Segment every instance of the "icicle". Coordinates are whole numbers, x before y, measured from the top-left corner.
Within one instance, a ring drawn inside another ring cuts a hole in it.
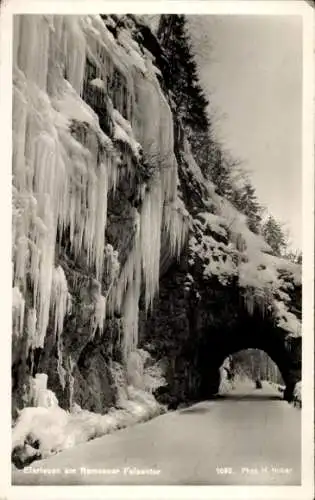
[[[59,335],[57,341],[57,371],[62,389],[64,390],[66,385],[66,378],[65,380],[66,375],[66,371],[62,365],[63,360],[62,345],[62,337],[63,336]]]
[[[135,81],[137,97],[137,109],[141,109],[141,115],[135,114],[133,124],[136,139],[139,141],[143,148],[143,154],[147,163],[158,168],[161,173],[161,178],[163,194],[163,198],[169,200],[175,200],[177,195],[177,165],[174,150],[173,118],[170,108],[156,78],[155,74],[149,71],[144,77],[138,73],[135,74]]]
[[[141,212],[140,226],[141,230],[141,251],[142,265],[145,287],[145,302],[147,311],[152,303],[154,296],[158,289],[159,281],[159,270],[161,239],[161,231],[163,200],[162,198],[160,177],[156,176],[152,183],[144,201]]]
[[[249,292],[246,292],[244,296],[245,305],[248,313],[251,317],[254,314],[255,302],[253,294]]]
[[[103,332],[105,319],[106,317],[106,299],[104,296],[100,295],[99,296],[95,304],[94,314],[92,320],[92,335],[94,336],[95,332],[98,327],[101,335]]]
[[[175,256],[175,254],[179,260],[181,250],[186,239],[188,231],[189,225],[188,223],[189,215],[187,211],[184,206],[183,202],[178,198],[177,198],[176,202],[170,203],[165,203],[164,208],[164,225],[169,236],[170,240],[170,249],[171,255]]]
[[[156,82],[148,77],[144,79],[142,75],[141,76],[136,74],[136,80],[137,104],[142,113],[139,117],[135,117],[132,124],[135,131],[136,138],[143,147],[144,156],[148,164],[159,166],[163,158],[164,161],[164,151],[159,149],[160,143],[160,132],[162,119],[161,110],[161,101]]]
[[[113,193],[114,195],[119,181],[119,171],[117,161],[113,162],[113,160],[110,164],[109,173],[109,180],[108,178],[109,185]]]
[[[36,310],[32,308],[28,310],[27,323],[27,335],[28,333],[27,342],[27,350],[31,347],[36,347],[36,329],[37,317]]]
[[[168,163],[162,165],[161,176],[162,187],[164,195],[164,200],[173,202],[176,200],[177,196],[178,174],[177,171],[177,163],[175,158],[171,155]]]
[[[47,194],[43,217],[47,226],[47,235],[43,238],[39,238],[38,245],[40,253],[39,269],[36,270],[36,274],[34,277],[35,288],[37,291],[37,297],[35,297],[35,304],[38,305],[38,343],[37,347],[43,347],[47,328],[49,320],[50,301],[54,255],[55,251],[56,231],[53,221],[54,217],[50,205],[50,198]]]
[[[41,88],[45,90],[46,89],[48,65],[49,38],[50,26],[45,16],[35,15],[20,15],[19,33],[18,65],[25,74],[25,76]]]
[[[64,16],[65,43],[66,57],[66,69],[67,79],[79,95],[81,94],[83,86],[84,73],[86,58],[86,40],[82,31],[80,16],[70,15],[72,16]]]
[[[123,346],[123,355],[125,361],[128,357],[129,353],[136,348],[138,341],[138,327],[139,305],[140,294],[141,276],[141,265],[139,244],[137,241],[135,248],[133,276],[132,280],[129,284],[123,306],[123,325],[124,331]]]
[[[133,247],[128,255],[127,260],[114,287],[110,291],[108,300],[109,306],[109,313],[112,314],[116,311],[122,313],[123,335],[121,342],[124,359],[126,360],[129,353],[136,347],[138,339],[138,320],[141,278],[141,253],[140,226],[134,237],[134,242]],[[135,210],[135,222],[136,228],[139,215]]]
[[[22,335],[23,331],[24,321],[25,301],[21,292],[18,287],[14,287],[12,291],[13,325],[13,331],[17,336]]]
[[[28,240],[25,236],[21,236],[17,241],[15,251],[15,282],[21,281],[23,285],[23,290],[25,287],[25,281],[27,265],[29,257]]]
[[[71,298],[68,289],[66,278],[63,270],[61,266],[54,269],[52,280],[51,300],[52,304],[52,309],[54,313],[54,334],[59,336],[62,332],[64,319],[66,315],[69,310],[69,301],[71,305]]]
[[[69,374],[69,408],[72,409],[73,407],[74,402],[75,404],[74,397],[74,385],[75,379],[72,374]]]
[[[12,155],[12,170],[16,183],[16,187],[20,189],[24,189],[26,185],[25,158],[24,159],[26,129],[27,107],[27,100],[19,89],[14,85],[13,90],[12,126],[13,130]]]
[[[141,263],[140,240],[140,227],[138,228],[137,224],[139,217],[138,213],[135,209],[135,224],[138,229],[134,237],[133,247],[129,253],[126,261],[121,271],[115,287],[110,292],[108,301],[109,303],[109,310],[110,314],[121,311],[123,304],[126,291],[129,285],[136,279],[137,284],[141,277]]]
[[[252,316],[257,309],[263,318],[266,314],[267,310],[272,298],[270,291],[264,288],[263,289],[255,288],[251,287],[246,290],[244,294],[244,301],[248,314]]]
[[[105,230],[107,219],[107,207],[108,185],[108,170],[104,163],[100,163],[99,172],[97,188],[97,196],[98,204],[96,214],[96,229],[94,241],[94,249],[95,259],[94,257],[96,272],[96,278],[100,280],[103,270],[104,257],[105,235]]]

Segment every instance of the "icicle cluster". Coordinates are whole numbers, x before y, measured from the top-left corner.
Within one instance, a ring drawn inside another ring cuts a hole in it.
[[[163,224],[170,235],[172,253],[179,254],[187,230],[184,222],[173,211],[174,222],[171,213],[164,208],[177,200],[177,165],[174,153],[174,142],[172,113],[158,82],[150,53],[142,54],[137,44],[130,37],[127,31],[123,30],[118,39],[127,52],[121,62],[133,66],[131,82],[126,76],[125,81],[131,101],[125,109],[117,107],[123,118],[130,120],[132,128],[115,112],[115,123],[120,125],[135,154],[137,153],[137,144],[132,137],[141,145],[145,163],[155,170],[149,183],[137,221],[138,231],[134,239],[133,247],[123,268],[110,299],[111,308],[121,312],[123,316],[124,331],[123,348],[126,360],[129,352],[136,348],[138,337],[138,312],[141,282],[144,286],[145,304],[146,310],[152,307],[153,299],[158,290],[161,236]],[[116,64],[117,47],[111,46],[115,54],[114,59]],[[106,40],[107,56],[111,40]],[[133,112],[128,116],[129,105]]]
[[[163,226],[170,235],[171,252],[178,256],[187,232],[187,223],[184,212],[178,209],[177,188],[177,165],[174,153],[173,123],[171,110],[158,82],[152,56],[133,40],[128,30],[120,29],[117,41],[107,28],[100,16],[14,16],[13,178],[13,247],[15,304],[14,312],[15,330],[22,333],[24,318],[24,295],[27,287],[26,278],[30,279],[33,295],[27,316],[27,329],[31,345],[43,346],[50,315],[53,312],[55,334],[61,334],[64,319],[71,302],[65,277],[62,268],[54,266],[56,237],[67,229],[74,256],[84,255],[88,267],[94,270],[97,281],[101,279],[106,258],[105,232],[107,220],[107,197],[110,190],[115,190],[119,177],[119,155],[109,137],[101,130],[97,115],[81,97],[89,96],[89,101],[106,108],[112,125],[113,137],[127,144],[135,161],[143,161],[154,173],[148,184],[137,222],[138,230],[129,256],[118,278],[114,273],[108,299],[99,293],[92,322],[92,330],[103,329],[107,302],[110,311],[117,310],[123,314],[124,332],[123,346],[126,355],[137,345],[138,329],[138,305],[142,283],[145,291],[145,304],[148,311],[158,290],[161,235]]]
[[[161,241],[162,205],[163,201],[161,197],[161,184],[158,178],[155,183],[152,183],[150,190],[144,201],[141,212],[140,226],[141,228],[141,249],[142,263],[145,286],[145,300],[146,310],[151,305],[153,298],[157,290],[159,279],[159,265]]]
[[[17,303],[18,291],[22,297],[26,290],[26,277],[30,278],[33,291],[32,303],[28,317],[27,330],[37,346],[43,346],[51,308],[55,313],[55,333],[60,332],[68,306],[67,284],[61,268],[54,269],[55,248],[57,232],[69,228],[70,240],[75,256],[85,249],[88,266],[94,267],[97,279],[101,277],[103,269],[107,204],[107,192],[117,184],[117,155],[110,140],[100,129],[97,116],[80,97],[84,81],[86,54],[89,49],[84,27],[84,18],[76,16],[27,16],[16,16],[14,21],[13,116],[13,250],[15,299]],[[24,299],[20,299],[20,330],[22,331],[24,317],[21,313]],[[17,316],[17,306],[13,315]]]
[[[164,224],[170,235],[171,247],[171,252],[178,255],[185,238],[187,230],[186,220],[179,214],[177,220],[174,214],[168,214],[166,207],[170,197],[169,193],[162,189],[164,185],[168,190],[170,184],[163,182],[163,171],[158,171],[152,179],[145,197],[138,220],[134,222],[138,228],[132,249],[123,268],[111,297],[112,310],[122,311],[124,330],[123,350],[126,356],[136,347],[138,340],[138,323],[139,301],[142,282],[144,286],[144,294],[146,311],[152,306],[154,297],[158,291],[159,281],[159,272],[162,228]]]
[[[109,309],[112,314],[115,311],[122,313],[123,319],[123,329],[124,333],[122,341],[122,346],[124,358],[127,359],[128,353],[134,349],[138,341],[138,324],[139,304],[141,285],[141,261],[140,238],[140,232],[138,231],[135,236],[134,241],[134,245],[128,256],[127,260],[122,270],[115,286],[112,290],[109,296]]]
[[[95,336],[93,335],[95,334],[97,327],[102,335],[105,320],[106,312],[106,299],[107,298],[100,294],[95,304],[94,314],[92,318],[92,335]]]
[[[136,106],[131,118],[131,123],[137,141],[141,144],[145,163],[154,168],[154,173],[148,185],[137,223],[138,231],[134,239],[134,244],[118,280],[112,299],[114,309],[121,311],[123,315],[124,332],[123,348],[126,358],[131,351],[136,348],[138,336],[138,306],[142,281],[144,285],[145,303],[146,310],[152,307],[153,299],[158,290],[161,240],[161,235],[163,223],[171,236],[172,251],[179,253],[183,241],[184,225],[178,221],[172,224],[170,214],[163,208],[177,199],[177,165],[174,153],[173,123],[171,111],[158,83],[152,63],[148,55],[146,60],[145,75],[139,64],[139,58],[134,57],[135,44],[129,54],[133,54],[135,100]],[[126,43],[126,34],[124,34],[124,46]]]
[[[176,255],[178,259],[179,258],[181,250],[186,239],[189,227],[190,221],[190,216],[186,209],[182,200],[178,197],[174,202],[166,203],[164,207],[164,221],[165,227],[169,235],[170,239],[170,250],[172,255]]]

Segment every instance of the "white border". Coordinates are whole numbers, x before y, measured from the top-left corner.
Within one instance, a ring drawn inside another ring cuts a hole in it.
[[[3,236],[0,259],[1,264],[2,304],[1,330],[4,356],[0,363],[1,397],[0,401],[7,410],[1,412],[0,430],[0,498],[21,499],[46,499],[70,498],[87,499],[116,498],[155,499],[168,498],[195,499],[264,499],[309,500],[313,498],[314,466],[314,250],[314,106],[314,31],[314,12],[307,2],[290,0],[270,1],[189,0],[123,1],[74,0],[70,1],[58,0],[53,1],[4,0],[0,12],[0,34],[1,40],[0,65],[0,114],[1,132],[0,137],[2,166],[1,171],[0,194],[1,232]],[[11,381],[10,377],[11,323],[11,269],[9,252],[11,233],[10,207],[11,203],[11,102],[12,77],[11,64],[12,13],[57,13],[67,14],[118,13],[152,14],[165,13],[251,15],[255,14],[274,15],[301,15],[303,19],[303,352],[302,467],[302,486],[276,486],[201,486],[197,487],[183,486],[92,486],[58,487],[50,486],[36,487],[10,486],[10,433],[11,419],[10,412],[11,402],[10,393]]]

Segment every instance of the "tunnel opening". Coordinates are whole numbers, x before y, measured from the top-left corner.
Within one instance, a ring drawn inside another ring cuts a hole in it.
[[[234,353],[226,357],[219,369],[220,377],[220,382],[218,395],[222,395],[240,387],[260,389],[267,384],[282,393],[284,390],[284,381],[281,372],[276,364],[266,352],[260,349],[253,349],[249,348]]]

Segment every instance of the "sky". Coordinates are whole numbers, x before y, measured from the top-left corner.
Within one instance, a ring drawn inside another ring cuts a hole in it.
[[[301,130],[302,108],[302,28],[301,19],[297,16],[210,15],[208,16],[188,16],[190,31],[200,73],[201,84],[210,100],[210,113],[215,116],[215,129],[218,137],[233,156],[244,161],[244,167],[248,169],[259,200],[276,219],[283,223],[290,233],[292,248],[302,249],[302,134]]]

